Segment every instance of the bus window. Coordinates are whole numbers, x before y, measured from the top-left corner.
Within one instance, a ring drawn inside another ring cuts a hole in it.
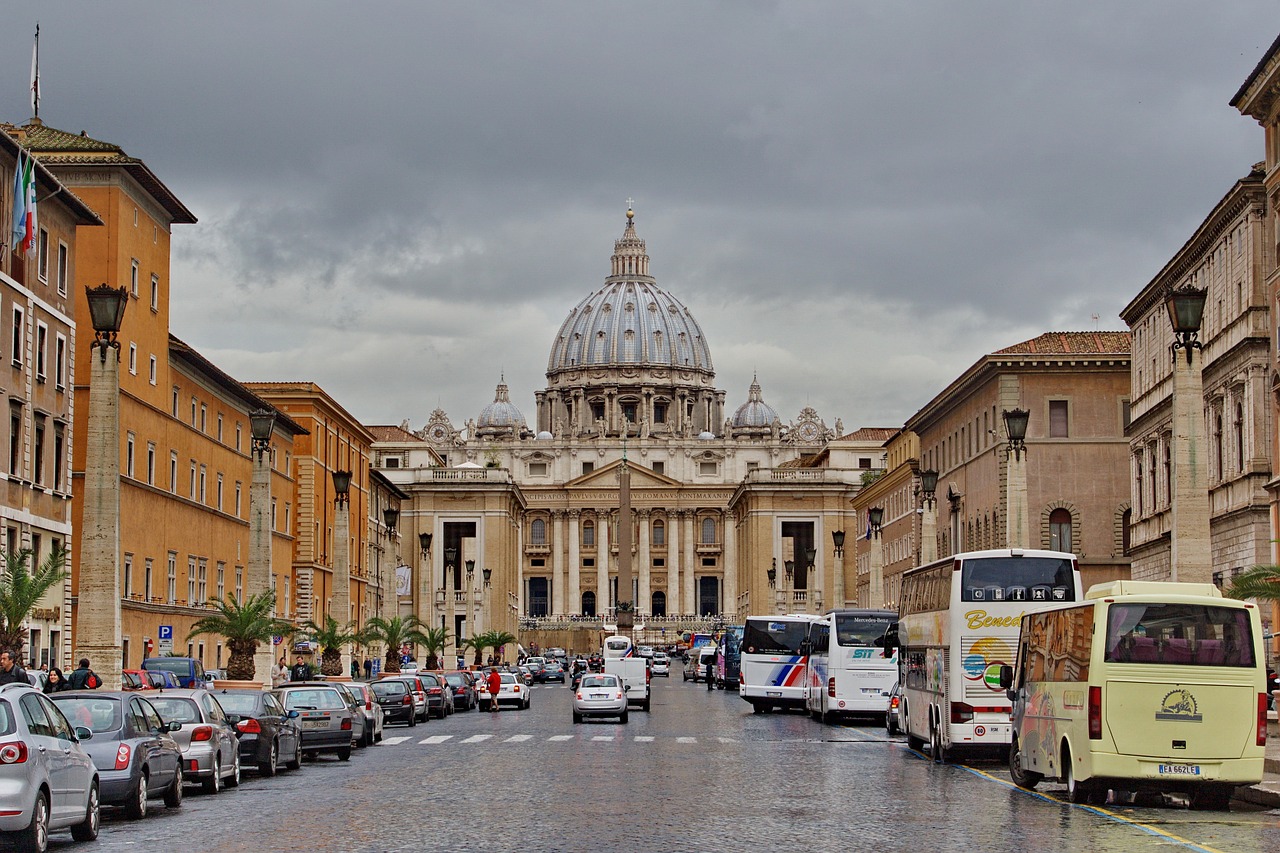
[[[795,655],[799,653],[801,643],[806,639],[809,623],[800,621],[776,621],[754,618],[747,621],[742,641],[742,650],[749,654]]]
[[[837,644],[841,646],[867,647],[879,645],[888,629],[896,620],[893,616],[871,617],[836,613],[836,626]]]
[[[965,560],[962,565],[961,600],[969,602],[1018,601],[1057,602],[1070,602],[1075,600],[1073,566],[1069,559],[1055,559],[1016,557],[987,557]]]
[[[1248,611],[1240,608],[1166,603],[1116,603],[1109,610],[1105,660],[1109,662],[1132,663],[1154,663],[1207,666],[1254,667],[1255,661]]]

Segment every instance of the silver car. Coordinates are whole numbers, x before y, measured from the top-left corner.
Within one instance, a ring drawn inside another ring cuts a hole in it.
[[[302,744],[304,753],[333,753],[342,761],[350,760],[352,749],[354,713],[347,694],[332,684],[293,682],[273,691],[287,710],[299,710],[302,729]]]
[[[69,828],[75,840],[88,841],[97,838],[99,827],[99,778],[92,761],[79,742],[92,737],[88,728],[73,728],[61,711],[42,693],[23,683],[13,683],[0,688],[0,832],[6,840],[16,841],[18,849],[42,852],[48,849],[50,830]]]
[[[202,689],[179,689],[160,692],[147,698],[166,723],[178,722],[182,725],[171,734],[182,751],[184,781],[188,784],[199,782],[206,793],[219,793],[223,787],[238,787],[241,776],[239,746],[236,731],[212,693]]]
[[[621,723],[628,723],[628,702],[624,685],[618,675],[610,673],[591,674],[583,675],[575,692],[572,706],[574,723],[581,723],[585,717],[596,716],[617,717]]]
[[[382,741],[384,720],[381,706],[366,682],[334,682],[354,695],[357,703],[361,707],[364,720],[364,746],[370,746]]]

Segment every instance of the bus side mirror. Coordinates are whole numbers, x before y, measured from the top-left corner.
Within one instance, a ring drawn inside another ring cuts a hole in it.
[[[1013,670],[1012,666],[1006,665],[1001,665],[999,672],[999,683],[1001,688],[1010,691],[1013,685]]]

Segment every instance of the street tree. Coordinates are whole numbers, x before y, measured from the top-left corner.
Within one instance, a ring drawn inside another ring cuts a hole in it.
[[[342,670],[341,658],[343,646],[366,642],[364,632],[356,629],[354,621],[342,625],[331,615],[326,615],[321,625],[310,619],[303,623],[300,630],[321,647],[321,673],[327,676],[336,676],[347,675]]]
[[[66,579],[66,550],[56,546],[33,572],[30,567],[32,552],[30,548],[5,553],[3,574],[0,578],[0,648],[12,650],[21,662],[28,633],[25,623],[36,606],[48,591]]]
[[[1280,565],[1256,565],[1234,578],[1226,594],[1230,597],[1243,600],[1248,599],[1271,602],[1280,602]]]
[[[404,644],[428,645],[428,631],[445,629],[426,629],[423,623],[415,616],[410,615],[405,617],[397,616],[386,618],[376,616],[367,620],[364,633],[365,642],[382,642],[386,648],[383,671],[397,673],[401,671],[401,649]]]
[[[256,676],[254,660],[259,644],[272,642],[274,636],[290,636],[296,630],[291,623],[273,615],[275,594],[270,590],[249,596],[241,603],[230,593],[222,600],[210,599],[209,604],[214,607],[216,612],[203,617],[193,624],[187,640],[203,634],[217,635],[226,639],[230,654],[227,667],[228,678],[236,680],[253,680]]]

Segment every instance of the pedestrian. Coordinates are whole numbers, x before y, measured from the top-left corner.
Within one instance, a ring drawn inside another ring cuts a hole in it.
[[[88,658],[81,658],[77,669],[67,678],[68,689],[78,690],[87,689],[96,689],[101,686],[101,680],[90,667],[90,662]]]
[[[309,680],[311,676],[311,668],[304,660],[303,655],[297,655],[295,664],[290,670],[289,680],[292,682],[300,682]]]
[[[359,677],[360,667],[360,663],[357,658],[353,657],[351,661],[350,669],[352,679],[356,679]]]
[[[500,672],[496,668],[490,670],[487,680],[487,686],[490,697],[490,711],[494,713],[499,712],[498,694],[500,693],[502,680]]]
[[[366,681],[372,680],[373,664],[372,658],[366,657],[363,664],[364,673]]]
[[[283,655],[279,660],[277,665],[272,668],[271,676],[273,688],[277,688],[288,682],[290,675],[290,670],[286,659]]]
[[[68,689],[67,680],[60,668],[54,667],[49,670],[47,680],[43,689],[43,693],[50,694],[59,692]]]
[[[8,650],[0,651],[0,685],[15,683],[30,683],[26,673],[18,663],[15,654]]]

